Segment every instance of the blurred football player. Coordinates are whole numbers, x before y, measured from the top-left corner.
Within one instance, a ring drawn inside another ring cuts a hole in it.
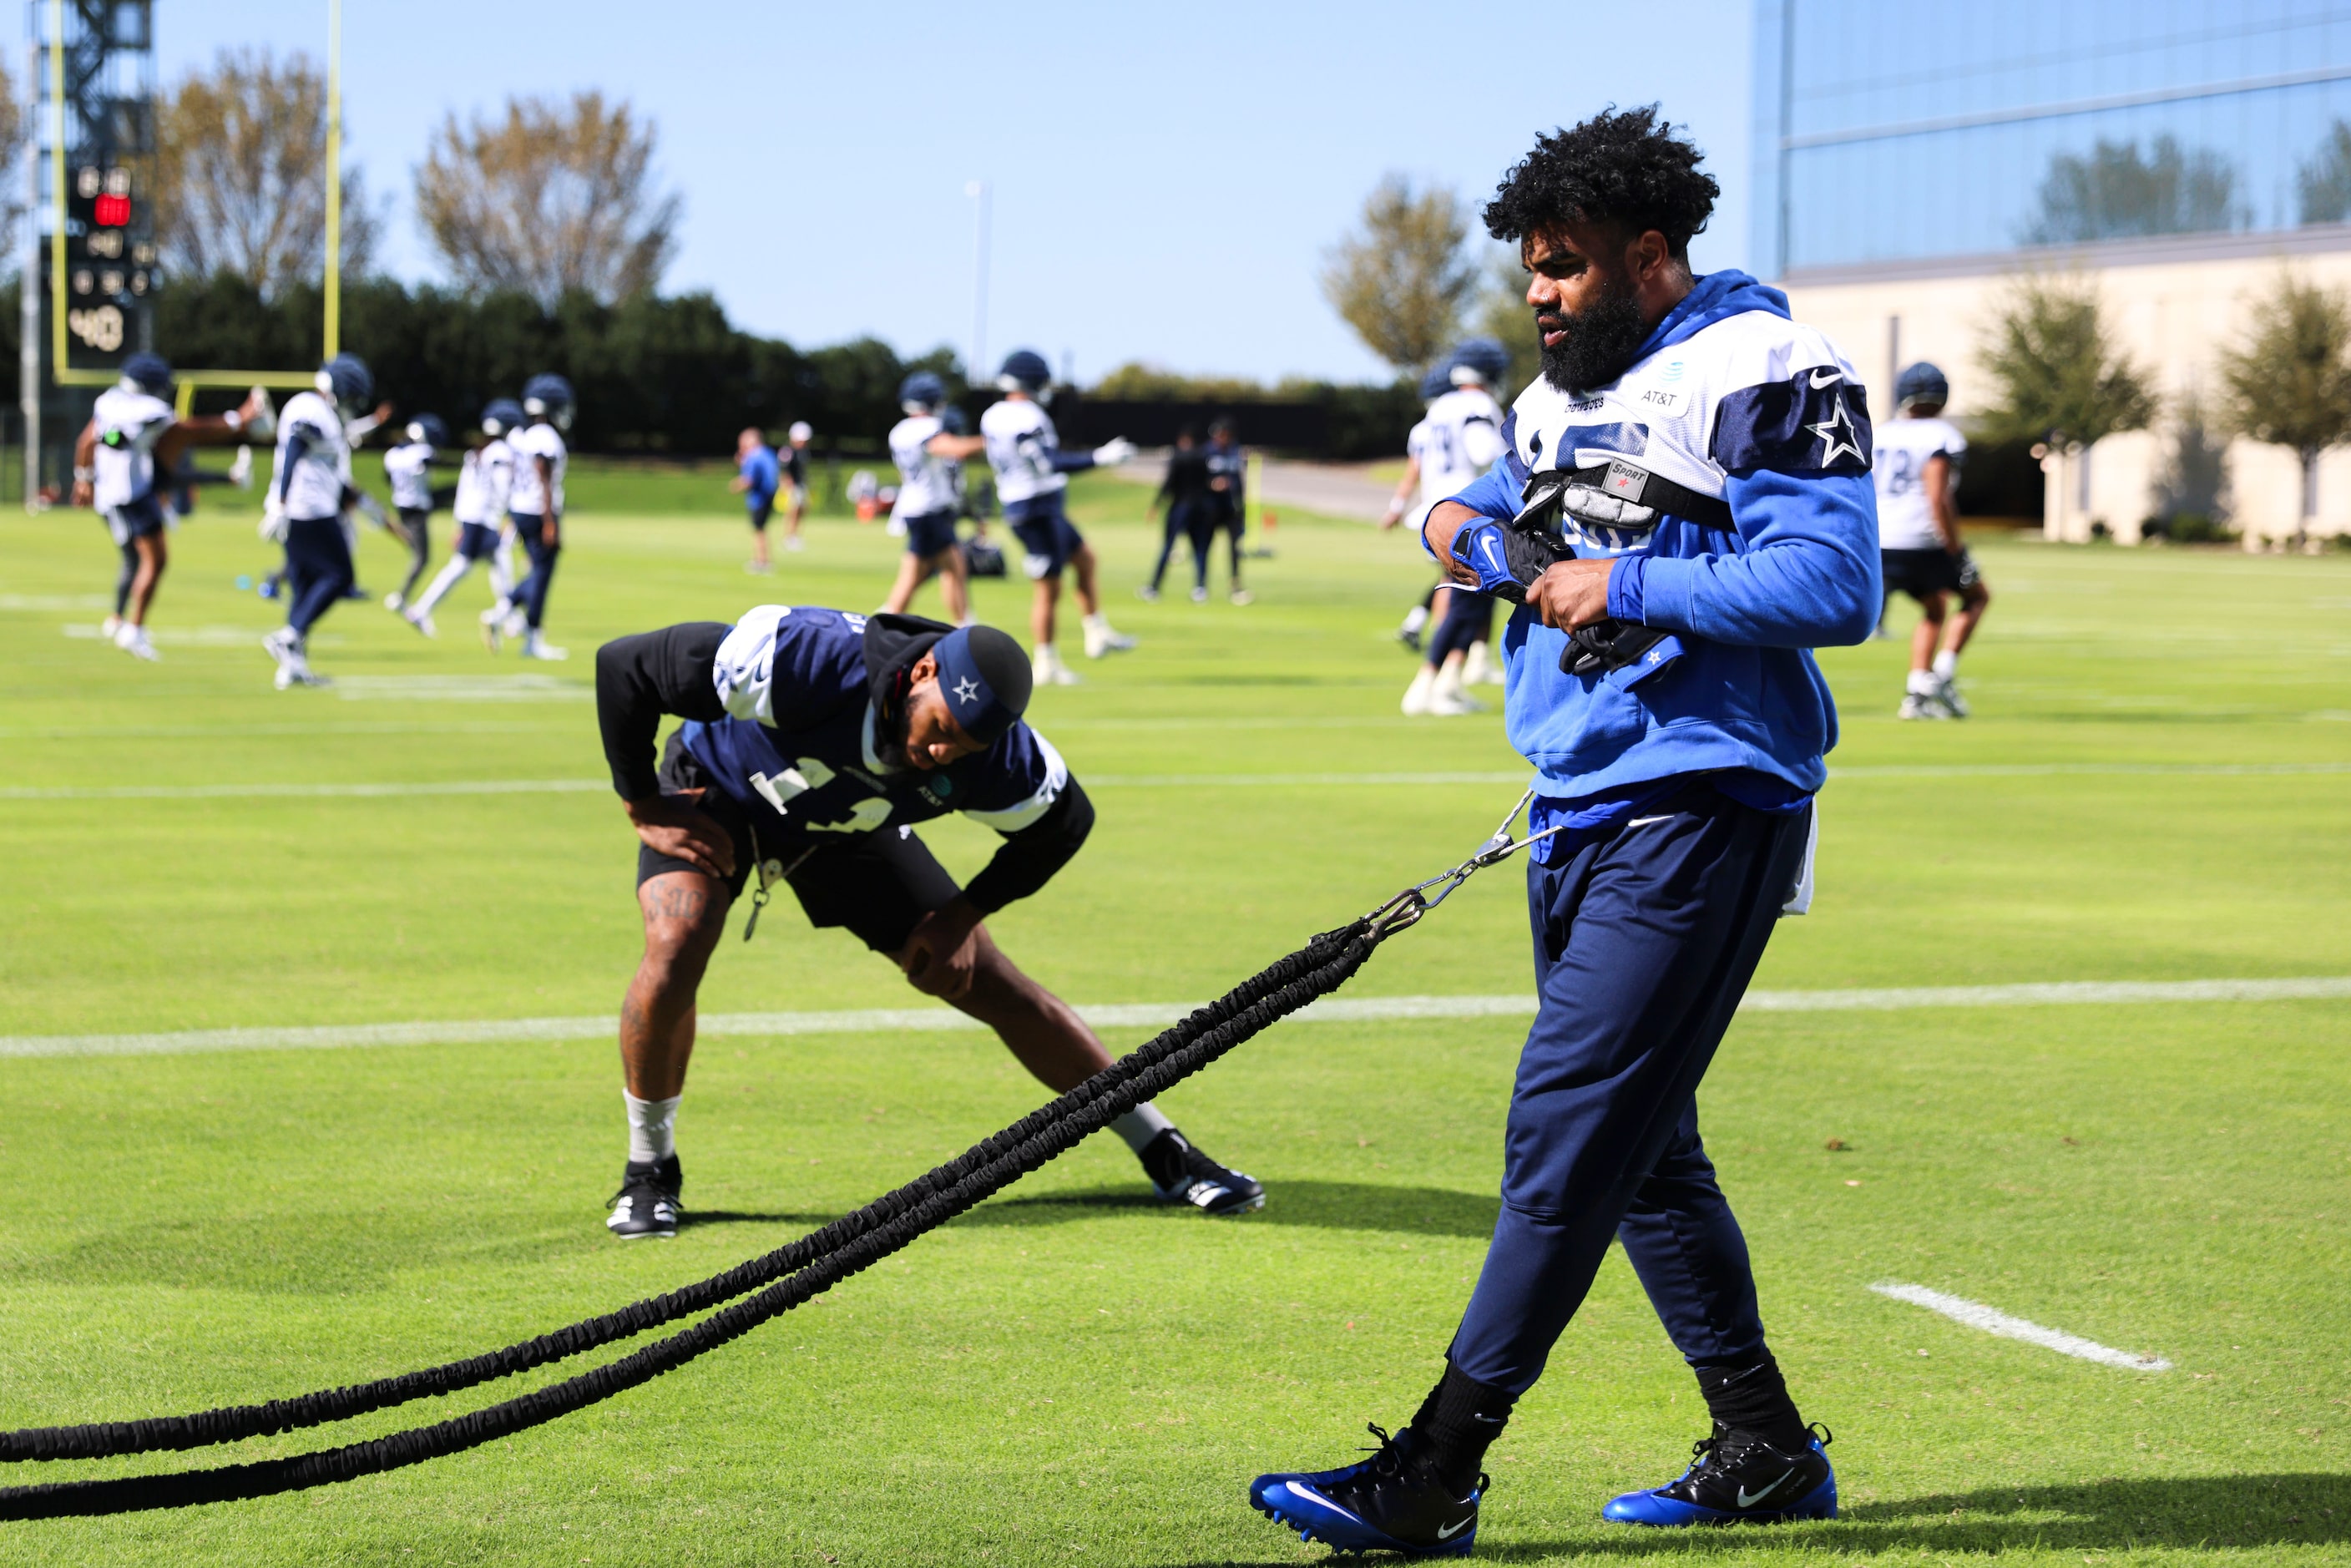
[[[355,565],[347,514],[359,494],[352,483],[347,422],[357,422],[373,392],[372,375],[360,356],[342,352],[319,370],[314,389],[296,393],[278,416],[275,476],[263,528],[282,541],[286,565],[287,623],[263,643],[277,665],[275,683],[278,689],[328,685],[307,663],[308,633],[317,622],[356,586]]]
[[[514,587],[498,556],[500,531],[511,489],[515,457],[507,437],[521,427],[525,417],[519,402],[502,397],[486,406],[480,427],[487,440],[463,457],[452,509],[456,528],[451,558],[419,599],[402,612],[403,618],[428,638],[437,633],[431,612],[478,561],[488,560],[494,598],[504,601]]]
[[[1078,680],[1055,650],[1056,616],[1064,570],[1075,568],[1086,655],[1092,659],[1134,647],[1134,640],[1113,630],[1100,604],[1095,554],[1067,517],[1064,505],[1068,474],[1101,465],[1116,465],[1134,455],[1133,444],[1119,437],[1091,452],[1063,453],[1044,403],[1050,396],[1050,371],[1041,354],[1020,349],[1005,358],[997,382],[1005,397],[984,413],[979,426],[1006,519],[1024,548],[1023,569],[1035,584],[1030,620],[1036,683],[1071,685]]]
[[[773,571],[767,534],[782,477],[777,452],[768,444],[763,431],[748,426],[739,434],[737,454],[737,473],[728,487],[744,498],[753,536],[752,558],[746,570],[762,576]]]
[[[547,644],[542,632],[548,598],[560,549],[567,447],[563,434],[573,421],[574,399],[570,382],[561,375],[544,373],[531,377],[523,391],[524,427],[507,439],[516,457],[507,507],[517,539],[528,553],[532,570],[516,588],[496,628],[506,637],[522,639],[521,657],[559,661],[569,656],[566,650]]]
[[[809,497],[809,449],[813,434],[812,426],[805,421],[794,421],[787,431],[787,444],[778,452],[780,481],[786,492],[786,529],[784,547],[789,552],[803,549],[802,525]]]
[[[394,503],[394,532],[411,551],[411,565],[399,589],[385,596],[385,607],[396,612],[402,612],[429,562],[431,515],[448,497],[432,485],[432,469],[439,461],[436,452],[449,443],[448,428],[437,415],[424,413],[408,423],[404,442],[385,451],[382,462]]]
[[[76,440],[73,501],[97,509],[121,557],[112,613],[104,621],[101,632],[120,649],[145,661],[158,658],[145,624],[168,559],[166,503],[159,483],[175,473],[190,446],[229,444],[268,434],[269,399],[256,387],[238,409],[222,415],[180,418],[172,402],[174,388],[171,366],[161,355],[141,351],[126,358],[119,382],[98,395],[89,420]]]
[[[1876,424],[1874,465],[1880,533],[1882,573],[1886,591],[1907,593],[1919,603],[1923,614],[1912,636],[1910,666],[1898,716],[1904,719],[1962,718],[1970,711],[1955,686],[1958,662],[1981,619],[1991,597],[1964,543],[1956,504],[1957,483],[1968,444],[1961,432],[1940,415],[1950,396],[1947,378],[1935,365],[1921,361],[1900,371],[1895,387],[1900,417]],[[1949,595],[1959,596],[1959,612],[1949,614]]]
[[[1446,389],[1429,405],[1417,461],[1419,517],[1480,477],[1502,455],[1501,411],[1488,387],[1509,371],[1509,352],[1497,340],[1481,337],[1465,340],[1442,361]],[[1456,586],[1447,591],[1442,619],[1426,643],[1423,664],[1401,701],[1406,715],[1454,716],[1486,711],[1464,688],[1474,679],[1484,680],[1493,607],[1491,595]]]
[[[905,544],[897,576],[883,607],[890,613],[904,613],[922,584],[936,575],[948,618],[958,626],[971,621],[966,565],[956,530],[961,505],[961,462],[985,451],[984,437],[950,432],[946,424],[946,390],[942,379],[931,371],[917,371],[906,377],[898,392],[904,417],[889,432],[888,445],[902,479],[893,507],[893,520],[902,526]]]
[[[1220,416],[1211,422],[1205,456],[1210,476],[1211,519],[1211,544],[1216,534],[1224,534],[1228,547],[1228,599],[1235,605],[1248,605],[1254,599],[1244,584],[1242,560],[1245,552],[1247,455],[1238,439],[1236,423],[1228,417]],[[1205,560],[1201,586],[1205,588]]]

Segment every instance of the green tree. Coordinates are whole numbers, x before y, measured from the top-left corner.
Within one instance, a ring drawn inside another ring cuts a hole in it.
[[[1325,298],[1374,353],[1404,374],[1416,375],[1447,350],[1456,338],[1464,306],[1477,282],[1477,269],[1464,254],[1469,229],[1469,209],[1455,191],[1437,184],[1416,193],[1407,177],[1390,173],[1367,196],[1357,227],[1326,254],[1320,282]]]
[[[2059,244],[2229,229],[2236,223],[2235,172],[2223,157],[2209,150],[2184,150],[2174,137],[2161,134],[2144,154],[2135,142],[2099,141],[2088,154],[2055,153],[2040,191],[2040,215],[2025,233],[2027,243]]]
[[[2317,510],[2317,465],[2321,453],[2351,438],[2351,302],[2339,291],[2306,283],[2282,270],[2269,294],[2254,303],[2246,337],[2220,359],[2229,428],[2259,442],[2289,447],[2296,453],[2302,467],[2301,517],[2305,528]]]
[[[2303,163],[2298,172],[2300,222],[2304,225],[2342,223],[2351,218],[2351,124],[2337,119],[2311,158]]]
[[[2147,427],[2159,406],[2144,371],[2114,345],[2095,287],[2083,279],[2029,275],[2014,281],[1979,347],[1979,361],[1994,383],[1999,397],[1981,420],[1980,436],[1989,441],[2047,441],[2064,447],[2089,446],[2111,434]]]

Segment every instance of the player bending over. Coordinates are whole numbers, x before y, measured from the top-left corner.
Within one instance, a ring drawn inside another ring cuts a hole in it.
[[[500,636],[523,639],[522,658],[558,661],[568,657],[568,651],[546,643],[542,630],[548,597],[561,545],[561,528],[568,449],[562,434],[571,423],[574,400],[571,385],[563,376],[547,373],[531,377],[525,386],[522,403],[527,423],[508,439],[516,458],[507,506],[514,530],[530,561],[530,574],[483,618],[486,643],[496,652]]]
[[[906,543],[897,576],[883,608],[889,613],[904,613],[921,585],[935,574],[940,580],[942,599],[949,619],[958,625],[970,623],[967,565],[956,533],[961,501],[961,462],[986,450],[983,437],[949,432],[942,414],[947,397],[943,381],[931,371],[917,371],[906,377],[899,390],[903,418],[889,433],[888,445],[902,479],[891,515],[902,526]]]
[[[521,405],[510,398],[493,399],[485,410],[480,428],[488,440],[481,446],[467,452],[462,461],[452,510],[456,528],[451,558],[420,598],[402,612],[403,618],[426,637],[438,634],[431,612],[479,560],[489,560],[493,596],[504,601],[513,586],[498,550],[500,520],[504,517],[512,483],[515,457],[506,436],[520,427],[525,418]]]
[[[766,605],[734,624],[694,622],[611,642],[597,655],[598,715],[612,778],[640,839],[638,878],[646,947],[622,1008],[621,1038],[631,1152],[608,1226],[621,1238],[673,1236],[682,1215],[674,1124],[695,1040],[695,993],[734,903],[756,873],[753,923],[775,882],[787,883],[815,926],[843,926],[901,967],[909,983],[990,1026],[1031,1072],[1059,1093],[1098,1072],[1111,1059],[1078,1014],[1012,965],[981,924],[992,913],[1039,890],[1082,845],[1094,810],[1054,748],[1020,719],[1031,690],[1030,666],[1011,637],[989,626],[954,629],[916,617]],[[1194,1147],[1148,1103],[1111,1124],[1136,1154],[1159,1197],[1221,1216],[1260,1207],[1263,1188]],[[959,887],[912,829],[953,810],[997,831],[1006,841],[967,889]],[[656,770],[652,743],[664,715],[684,716]]]
[[[385,597],[384,607],[395,612],[402,612],[429,563],[431,514],[447,498],[447,493],[436,491],[432,482],[432,467],[444,465],[435,454],[450,441],[446,426],[436,414],[421,413],[405,426],[405,442],[384,452],[383,464],[395,507],[394,531],[411,551],[411,564],[400,588]]]
[[[1431,513],[1423,538],[1460,583],[1524,600],[1506,632],[1508,735],[1538,770],[1532,831],[1562,830],[1535,848],[1527,875],[1540,1012],[1525,1040],[1508,1117],[1500,1211],[1489,1250],[1438,1379],[1407,1425],[1366,1461],[1329,1471],[1259,1477],[1250,1501],[1334,1547],[1468,1554],[1487,1487],[1480,1464],[1587,1292],[1614,1238],[1694,1374],[1713,1425],[1680,1478],[1609,1501],[1606,1520],[1653,1526],[1833,1517],[1835,1479],[1767,1346],[1747,1246],[1699,1137],[1695,1094],[1780,915],[1809,901],[1813,803],[1836,730],[1828,689],[1807,649],[1865,640],[1880,605],[1866,408],[1850,366],[1821,334],[1789,319],[1784,296],[1736,271],[1693,277],[1686,251],[1718,194],[1699,152],[1648,108],[1607,113],[1540,140],[1483,211],[1489,232],[1522,247],[1544,371],[1514,402],[1504,465]],[[1510,528],[1531,504],[1552,546]]]
[[[1488,388],[1508,371],[1508,350],[1493,338],[1472,338],[1455,348],[1441,366],[1447,389],[1430,403],[1417,450],[1420,516],[1475,481],[1502,455],[1501,412]],[[1448,591],[1441,621],[1426,643],[1424,662],[1401,701],[1404,714],[1454,716],[1485,711],[1485,706],[1468,695],[1465,685],[1484,679],[1493,609],[1491,595],[1456,586]]]
[[[319,370],[314,389],[296,393],[279,414],[273,482],[263,528],[283,542],[287,622],[263,642],[276,664],[275,685],[279,689],[328,685],[307,663],[307,633],[326,612],[351,591],[356,582],[352,539],[345,514],[360,495],[351,483],[350,442],[345,423],[367,419],[360,411],[374,392],[371,373],[359,356],[342,352]]]
[[[782,476],[776,452],[768,445],[763,432],[753,426],[739,432],[737,456],[738,471],[728,488],[743,497],[753,533],[752,558],[746,570],[758,576],[770,573],[773,567],[767,536]]]
[[[1134,639],[1116,632],[1100,606],[1095,555],[1065,514],[1067,474],[1100,465],[1115,465],[1133,455],[1133,445],[1120,437],[1089,453],[1061,453],[1054,425],[1042,405],[1050,397],[1050,371],[1041,355],[1021,349],[1005,359],[997,383],[1006,397],[982,413],[980,429],[1007,522],[1024,546],[1024,570],[1035,584],[1030,620],[1034,654],[1034,679],[1040,684],[1072,685],[1078,680],[1055,649],[1056,616],[1064,569],[1075,567],[1086,654],[1090,659],[1134,647]]]
[[[1957,475],[1968,444],[1958,428],[1939,416],[1949,397],[1947,380],[1938,367],[1921,361],[1900,371],[1895,387],[1901,417],[1876,425],[1874,470],[1879,519],[1882,570],[1886,591],[1907,592],[1921,605],[1922,617],[1913,633],[1909,673],[1898,716],[1902,719],[1965,718],[1970,710],[1955,686],[1958,661],[1980,621],[1991,597],[1964,543],[1956,506]],[[1959,611],[1947,619],[1948,594],[1959,595]]]
[[[161,355],[141,351],[125,359],[120,382],[97,396],[90,419],[76,441],[73,501],[98,510],[121,557],[112,612],[101,631],[120,649],[145,661],[159,659],[144,623],[168,561],[166,500],[158,480],[175,475],[188,448],[199,444],[225,444],[268,433],[269,401],[256,387],[238,409],[224,415],[180,419],[173,407],[172,369]]]

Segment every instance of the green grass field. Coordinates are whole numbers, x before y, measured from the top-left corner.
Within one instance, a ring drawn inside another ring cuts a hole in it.
[[[679,1124],[696,1223],[671,1245],[621,1247],[600,1223],[623,1151],[613,1046],[598,1040],[104,1055],[29,1055],[26,1037],[611,1014],[636,956],[632,837],[609,792],[254,794],[243,787],[597,779],[590,654],[609,635],[773,600],[870,607],[895,563],[882,530],[824,519],[773,580],[744,576],[745,530],[707,497],[635,479],[575,516],[549,628],[572,661],[522,668],[471,643],[477,574],[426,644],[372,602],[341,606],[313,639],[334,690],[276,694],[258,642],[275,610],[232,584],[269,563],[246,521],[215,513],[179,532],[148,666],[93,640],[116,558],[88,514],[0,520],[3,1156],[16,1204],[0,1221],[0,1427],[133,1416],[294,1394],[480,1351],[702,1277],[862,1204],[1044,1098],[985,1035],[918,1031],[707,1040]],[[1695,1389],[1617,1257],[1493,1458],[1480,1555],[1496,1560],[2351,1563],[2351,999],[1749,1012],[1702,1091],[1708,1137],[1754,1246],[1777,1350],[1807,1415],[1834,1427],[1846,1518],[1766,1533],[1635,1536],[1596,1517],[1614,1490],[1668,1479],[1704,1425]],[[585,1414],[430,1466],[259,1504],[0,1528],[0,1560],[28,1563],[1289,1563],[1322,1559],[1243,1506],[1257,1470],[1342,1462],[1371,1420],[1400,1424],[1436,1373],[1494,1218],[1502,1117],[1520,1021],[1287,1024],[1166,1098],[1179,1122],[1270,1186],[1262,1215],[1219,1225],[1145,1207],[1124,1150],[1099,1138],[977,1211],[729,1348]],[[1970,723],[1899,726],[1899,639],[1823,655],[1844,707],[1813,915],[1783,926],[1757,984],[1771,990],[2351,976],[2351,562],[1988,542],[1980,553],[1999,600],[1966,674]],[[1499,718],[1401,719],[1408,661],[1383,638],[1426,571],[1407,541],[1287,513],[1249,609],[1132,600],[1150,551],[1139,488],[1094,478],[1076,494],[1136,652],[1040,695],[1032,715],[1092,787],[1102,824],[1066,873],[992,924],[1011,955],[1081,1005],[1201,999],[1476,846],[1517,793]],[[911,1007],[923,999],[844,934],[810,932],[787,899],[747,947],[729,937],[702,996],[706,1012]],[[1496,994],[1529,987],[1516,867],[1489,874],[1376,956],[1349,995]],[[1868,1291],[1904,1280],[2177,1364],[2162,1375],[2114,1369],[1982,1333]],[[507,1385],[231,1450],[11,1473],[10,1482],[184,1468],[350,1441],[508,1396]],[[967,874],[993,839],[952,822],[928,836]],[[1283,776],[1434,773],[1493,782],[1300,784]],[[980,585],[982,614],[1020,627],[1026,583]],[[362,580],[390,587],[393,547],[370,537]]]

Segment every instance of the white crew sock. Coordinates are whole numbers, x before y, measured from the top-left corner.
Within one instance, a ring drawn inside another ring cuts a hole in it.
[[[1407,636],[1418,633],[1427,625],[1431,618],[1430,612],[1426,606],[1416,605],[1407,613],[1404,619],[1401,628],[1402,632]]]
[[[1085,627],[1098,631],[1106,632],[1110,630],[1105,612],[1099,612],[1083,616],[1082,621]]]
[[[1936,695],[1940,682],[1932,671],[1913,670],[1908,674],[1906,690],[1909,695]]]
[[[644,1165],[657,1164],[675,1154],[674,1124],[682,1095],[647,1102],[623,1092],[630,1128],[630,1163]]]
[[[1955,676],[1958,661],[1957,652],[1946,650],[1938,653],[1934,659],[1932,667],[1934,674],[1942,680],[1949,681]]]
[[[1147,1102],[1112,1122],[1109,1126],[1123,1139],[1134,1152],[1139,1155],[1163,1132],[1172,1129],[1174,1124]]]

